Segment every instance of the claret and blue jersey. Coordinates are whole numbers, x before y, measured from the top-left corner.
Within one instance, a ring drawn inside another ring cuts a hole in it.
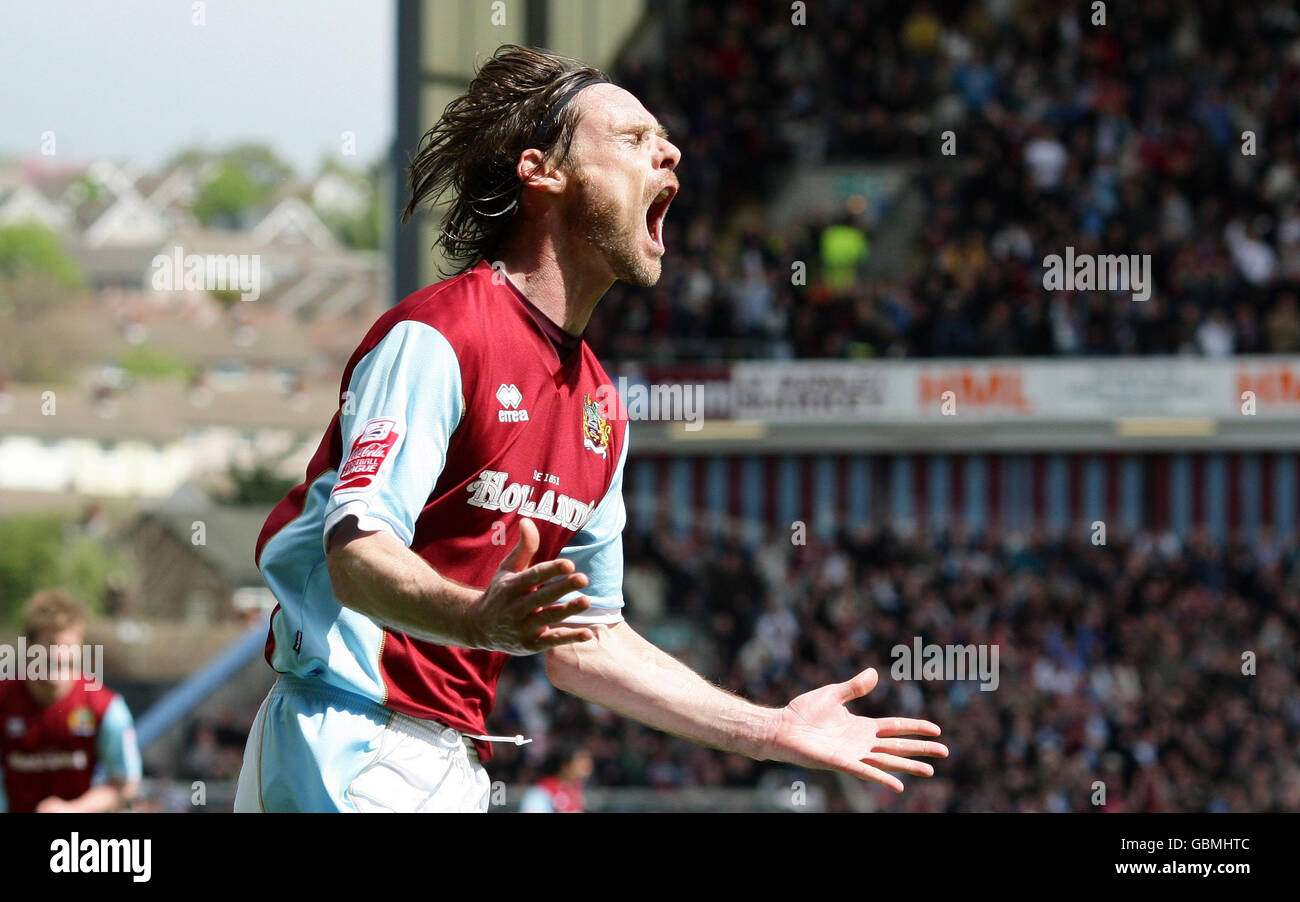
[[[141,757],[131,714],[123,698],[108,688],[93,684],[84,678],[77,681],[67,694],[47,706],[33,695],[26,680],[0,681],[0,812],[33,812],[45,798],[77,799],[96,784],[107,779],[134,782],[142,779]]]
[[[469,272],[415,293],[377,320],[343,372],[340,406],[309,465],[306,478],[273,510],[257,542],[257,562],[278,603],[271,617],[266,659],[277,672],[315,678],[405,714],[436,721],[471,735],[483,733],[506,654],[443,646],[411,638],[338,604],[324,560],[326,535],[340,520],[353,515],[362,529],[388,531],[449,579],[484,587],[518,537],[518,518],[532,518],[541,541],[535,562],[567,556],[590,578],[591,609],[568,622],[613,624],[623,619],[621,532],[626,521],[621,488],[626,449],[626,421],[605,416],[611,381],[587,345],[546,318],[503,276],[483,261]],[[478,742],[481,760],[491,757],[488,743]]]

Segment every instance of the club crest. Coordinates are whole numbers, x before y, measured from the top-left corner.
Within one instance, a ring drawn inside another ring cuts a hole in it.
[[[608,448],[612,432],[612,427],[602,414],[599,406],[588,393],[584,397],[582,420],[582,430],[584,447],[603,458],[607,456]]]
[[[97,725],[97,720],[92,710],[87,707],[77,707],[70,712],[67,722],[68,731],[73,735],[86,737],[95,735]]]

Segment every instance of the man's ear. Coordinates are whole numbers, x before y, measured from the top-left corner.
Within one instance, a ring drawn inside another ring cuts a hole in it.
[[[533,188],[548,193],[558,194],[564,190],[566,180],[565,175],[556,167],[548,167],[545,156],[541,151],[535,148],[529,148],[522,152],[517,163],[516,172],[521,184],[526,188]]]

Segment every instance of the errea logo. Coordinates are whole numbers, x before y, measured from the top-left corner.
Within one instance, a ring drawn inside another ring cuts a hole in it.
[[[503,409],[498,412],[498,418],[500,422],[524,422],[530,420],[527,411],[523,409],[517,409],[522,401],[522,394],[515,384],[508,384],[502,383],[496,393],[496,397]]]

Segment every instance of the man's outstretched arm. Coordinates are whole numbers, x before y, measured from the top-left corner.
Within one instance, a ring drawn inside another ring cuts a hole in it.
[[[941,743],[907,736],[939,736],[940,728],[929,721],[898,717],[872,718],[850,714],[844,704],[869,693],[877,683],[877,672],[870,668],[845,683],[832,684],[803,694],[781,709],[758,706],[713,685],[639,635],[625,622],[597,629],[594,641],[551,649],[546,654],[547,674],[556,687],[645,724],[704,745],[762,760],[780,760],[812,768],[836,770],[901,791],[904,784],[889,771],[931,777],[934,768],[912,757],[946,757],[949,750]]]

